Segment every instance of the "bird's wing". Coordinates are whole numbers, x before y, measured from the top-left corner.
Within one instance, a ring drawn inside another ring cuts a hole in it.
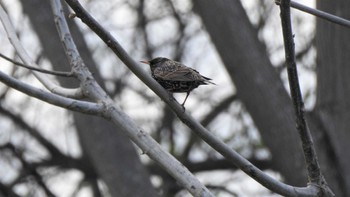
[[[181,81],[190,81],[199,80],[201,76],[198,73],[198,72],[190,68],[186,67],[178,66],[176,70],[165,72],[158,72],[156,76],[164,80]]]

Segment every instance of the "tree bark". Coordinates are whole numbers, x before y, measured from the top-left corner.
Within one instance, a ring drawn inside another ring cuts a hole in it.
[[[150,181],[148,173],[140,161],[137,152],[129,139],[110,123],[101,118],[89,116],[78,113],[73,113],[75,124],[84,153],[86,153],[100,178],[105,182],[112,196],[158,196]],[[24,11],[29,17],[43,47],[43,53],[52,63],[54,70],[70,70],[69,64],[65,55],[56,31],[49,1],[33,0],[23,0],[22,3]],[[72,35],[74,38],[82,57],[99,84],[103,86],[103,82],[95,64],[91,54],[87,47],[82,35],[74,22],[70,23]],[[61,84],[66,87],[78,87],[77,81],[64,78],[59,78]]]
[[[340,187],[336,194],[339,196],[350,196],[350,159],[348,151],[350,148],[349,138],[350,140],[350,115],[349,111],[350,103],[350,69],[349,65],[350,59],[349,53],[350,49],[349,29],[324,21],[321,19],[317,19],[317,32],[316,37],[317,59],[317,101],[315,109],[323,125],[332,150],[334,162],[333,168],[337,170],[338,178],[336,186]],[[317,8],[321,10],[341,17],[346,19],[350,19],[350,2],[346,0],[340,1],[317,1]]]

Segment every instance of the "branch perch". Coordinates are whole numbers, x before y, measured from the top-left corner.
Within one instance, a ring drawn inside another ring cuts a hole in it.
[[[80,4],[77,0],[65,0],[74,11],[76,16],[79,18],[103,40],[129,69],[149,87],[161,98],[165,101],[168,105],[177,115],[182,122],[183,122],[212,147],[220,153],[226,158],[250,176],[270,190],[285,196],[317,196],[319,189],[315,185],[311,185],[301,188],[288,185],[274,179],[267,175],[229,147],[205,128],[189,114],[183,111],[183,109],[177,102],[170,98],[168,93],[148,74],[131,58],[114,37],[99,24]]]

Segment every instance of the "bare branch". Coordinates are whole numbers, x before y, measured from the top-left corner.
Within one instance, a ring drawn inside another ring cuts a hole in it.
[[[80,101],[69,98],[63,97],[62,96],[47,92],[29,85],[9,76],[4,73],[0,71],[0,81],[2,82],[8,86],[13,88],[28,95],[36,98],[45,102],[71,110],[89,114],[102,114],[104,108],[103,104],[97,104],[89,102],[84,101]]]
[[[336,24],[344,26],[348,28],[350,28],[350,21],[345,19],[328,13],[315,9],[311,8],[293,1],[290,1],[290,6],[297,9],[305,12],[310,14],[321,18]],[[281,0],[275,0],[276,4],[279,5],[281,4]]]
[[[24,64],[29,65],[33,67],[39,68],[38,67],[35,63],[30,57],[20,42],[17,36],[13,26],[8,16],[4,10],[2,6],[0,6],[0,18],[5,29],[8,37],[10,41],[16,50],[18,54],[24,63]],[[46,75],[39,73],[33,72],[33,73],[38,80],[48,89],[52,92],[63,96],[74,98],[82,98],[83,96],[81,89],[73,89],[63,88],[57,85],[50,80]]]
[[[289,83],[291,95],[296,115],[296,126],[300,136],[308,172],[309,182],[316,185],[321,189],[325,196],[334,196],[334,195],[328,186],[321,172],[311,134],[307,125],[304,113],[305,109],[299,83],[297,68],[295,58],[295,53],[294,44],[291,21],[290,10],[290,0],[281,0],[280,6],[281,14],[281,19],[284,42],[285,49],[285,53]]]
[[[57,76],[68,77],[73,77],[73,73],[69,72],[52,71],[43,69],[30,66],[23,64],[19,62],[15,61],[8,57],[0,53],[0,57],[1,57],[6,60],[12,63],[21,67],[22,67],[26,68],[30,70],[34,70],[39,72],[53,75]]]
[[[219,114],[221,112],[228,108],[229,105],[237,99],[236,93],[224,99],[209,112],[201,121],[201,124],[205,127],[211,123]],[[198,136],[193,133],[191,133],[191,135],[187,143],[181,156],[184,160],[187,160],[189,154],[193,146],[198,140]]]

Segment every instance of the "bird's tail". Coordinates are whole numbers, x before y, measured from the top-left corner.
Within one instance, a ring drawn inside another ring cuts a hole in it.
[[[206,84],[210,83],[209,84],[217,85],[218,84],[214,84],[216,83],[209,81],[213,79],[207,77],[201,76],[205,79],[204,83]]]

